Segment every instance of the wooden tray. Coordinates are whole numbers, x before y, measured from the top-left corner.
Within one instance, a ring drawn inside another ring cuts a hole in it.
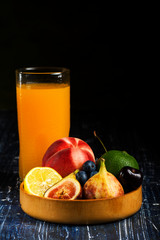
[[[36,196],[29,194],[24,190],[23,183],[21,183],[20,188],[20,202],[22,210],[26,213],[32,217],[42,220],[51,222],[67,224],[94,224],[110,222],[126,218],[132,215],[138,211],[141,207],[142,201],[142,185],[136,190],[126,194],[120,197],[111,199],[104,199],[82,200],[62,200],[50,199]]]

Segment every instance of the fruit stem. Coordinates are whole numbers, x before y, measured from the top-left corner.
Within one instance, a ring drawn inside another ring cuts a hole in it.
[[[107,151],[107,150],[103,143],[99,137],[98,135],[97,137],[96,131],[94,131],[94,135],[99,141],[103,147],[105,151],[106,153]]]
[[[105,171],[106,172],[107,171],[106,168],[105,163],[105,159],[104,158],[100,158],[100,167],[99,172],[101,172],[101,173]]]

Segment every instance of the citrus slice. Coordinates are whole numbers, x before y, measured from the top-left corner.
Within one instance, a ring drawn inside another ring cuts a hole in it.
[[[24,182],[24,187],[25,191],[31,194],[39,196],[43,196],[45,191],[60,180],[62,179],[61,175],[56,171],[53,169],[49,167],[35,167],[29,171],[25,177]]]

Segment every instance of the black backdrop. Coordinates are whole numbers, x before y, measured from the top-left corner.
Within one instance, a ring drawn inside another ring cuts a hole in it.
[[[51,4],[40,2],[37,5],[33,0],[32,3],[19,1],[2,1],[0,10],[1,26],[0,49],[0,70],[1,74],[0,85],[0,109],[16,109],[15,84],[15,69],[20,67],[31,66],[63,66],[71,69],[71,106],[72,114],[82,114],[93,113],[93,116],[106,117],[106,125],[112,121],[117,127],[128,129],[134,128],[152,146],[158,145],[155,139],[159,136],[157,132],[159,123],[158,118],[159,114],[158,109],[158,77],[154,75],[157,65],[155,60],[157,55],[156,43],[157,33],[155,25],[157,21],[156,6],[124,5],[120,4],[115,6],[103,5],[99,3],[72,4],[55,1]]]

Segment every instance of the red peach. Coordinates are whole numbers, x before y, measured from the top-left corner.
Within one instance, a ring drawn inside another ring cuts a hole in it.
[[[89,160],[95,162],[95,159],[94,154],[91,148],[87,143],[80,139],[71,137],[65,137],[54,142],[47,150],[42,160],[42,166],[46,167],[50,167],[54,169],[63,177],[64,177],[68,175],[72,172],[82,167],[83,163]]]

